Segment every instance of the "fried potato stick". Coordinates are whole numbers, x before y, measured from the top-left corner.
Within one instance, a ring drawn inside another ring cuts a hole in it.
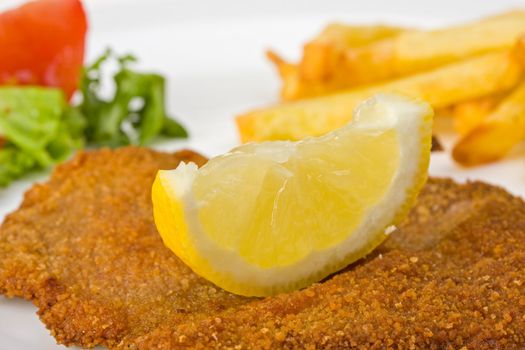
[[[344,59],[344,54],[347,49],[360,47],[385,38],[393,37],[402,33],[406,29],[395,27],[382,25],[362,26],[354,26],[335,23],[329,25],[313,40],[304,46],[303,57],[299,65],[301,79],[313,81],[318,80],[324,80],[331,78],[331,74],[336,66]]]
[[[344,76],[347,86],[354,86],[376,82],[400,76],[430,69],[459,60],[493,51],[507,49],[513,45],[517,37],[525,32],[525,11],[513,11],[476,22],[433,31],[407,32],[389,39],[370,44],[361,48],[347,50],[344,61],[344,65],[339,65],[333,75]]]
[[[324,95],[340,89],[344,86],[344,84],[334,79],[329,82],[311,81],[306,81],[302,79],[298,65],[287,62],[274,52],[270,50],[266,54],[269,60],[274,63],[282,80],[282,85],[280,95],[283,100],[295,100],[297,97],[304,98],[314,97]]]
[[[345,87],[345,80],[331,74],[338,69],[334,68],[343,61],[347,49],[360,47],[376,41],[397,35],[406,29],[382,25],[362,26],[353,26],[334,23],[329,25],[315,38],[304,46],[302,61],[298,65],[287,62],[271,50],[267,51],[267,57],[276,67],[283,82],[281,90],[281,97],[285,100],[291,100],[323,95]]]
[[[453,118],[453,122],[454,130],[461,135],[466,135],[485,120],[506,95],[503,94],[485,96],[477,99],[461,102],[451,107],[451,114]]]
[[[492,162],[503,158],[514,146],[525,138],[525,82],[524,82],[506,98],[497,107],[483,122],[462,138],[453,149],[453,158],[462,165],[471,166]]]
[[[377,85],[343,91],[335,94],[299,101],[285,103],[249,112],[236,119],[242,142],[283,139],[295,140],[310,136],[320,135],[342,126],[350,120],[353,110],[358,103],[374,94],[382,92],[398,93],[427,101],[435,108],[440,108],[452,105],[459,102],[509,90],[517,85],[523,74],[523,68],[514,50],[507,50],[488,54],[446,66],[427,72]]]

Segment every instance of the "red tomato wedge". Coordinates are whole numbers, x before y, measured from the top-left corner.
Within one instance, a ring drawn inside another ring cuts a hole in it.
[[[0,14],[0,84],[19,85],[41,85],[61,88],[69,99],[78,87],[84,57],[85,37],[87,29],[87,22],[86,15],[80,0],[40,0],[26,3],[20,7]]]

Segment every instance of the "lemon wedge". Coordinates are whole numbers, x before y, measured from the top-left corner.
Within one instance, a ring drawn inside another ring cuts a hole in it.
[[[174,170],[162,170],[158,172],[152,191],[155,222],[165,244],[195,272],[228,291],[242,295],[265,296],[301,288],[321,279],[366,255],[385,239],[392,229],[408,212],[426,179],[431,147],[432,109],[425,103],[394,95],[377,95],[360,104],[355,112],[353,122],[325,135],[296,142],[280,141],[246,144],[211,160],[199,170],[195,164],[181,164]]]

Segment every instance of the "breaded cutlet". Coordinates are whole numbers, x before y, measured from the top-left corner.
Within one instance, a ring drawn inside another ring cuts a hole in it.
[[[371,255],[321,282],[299,291],[266,298],[248,298],[230,294],[197,276],[163,245],[152,218],[150,190],[157,169],[175,168],[180,161],[206,162],[204,158],[189,151],[170,154],[135,148],[127,148],[114,151],[106,150],[82,153],[73,160],[57,168],[47,183],[35,186],[27,192],[20,209],[8,216],[0,229],[0,293],[29,299],[39,308],[38,315],[59,343],[89,347],[101,344],[112,349],[180,349],[184,348],[259,349],[525,349],[525,203],[500,188],[477,182],[460,185],[450,180],[430,179],[406,221]]]

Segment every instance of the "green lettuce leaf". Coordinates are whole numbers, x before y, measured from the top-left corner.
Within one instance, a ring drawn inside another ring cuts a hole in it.
[[[68,157],[75,148],[83,147],[83,138],[84,120],[73,112],[66,112],[67,106],[63,93],[58,89],[34,87],[0,87],[0,136],[4,141],[0,149],[0,186],[6,186],[13,180],[32,170],[45,168]]]
[[[7,187],[12,181],[21,177],[30,171],[38,169],[39,165],[34,157],[15,147],[8,145],[0,150],[0,187]]]

